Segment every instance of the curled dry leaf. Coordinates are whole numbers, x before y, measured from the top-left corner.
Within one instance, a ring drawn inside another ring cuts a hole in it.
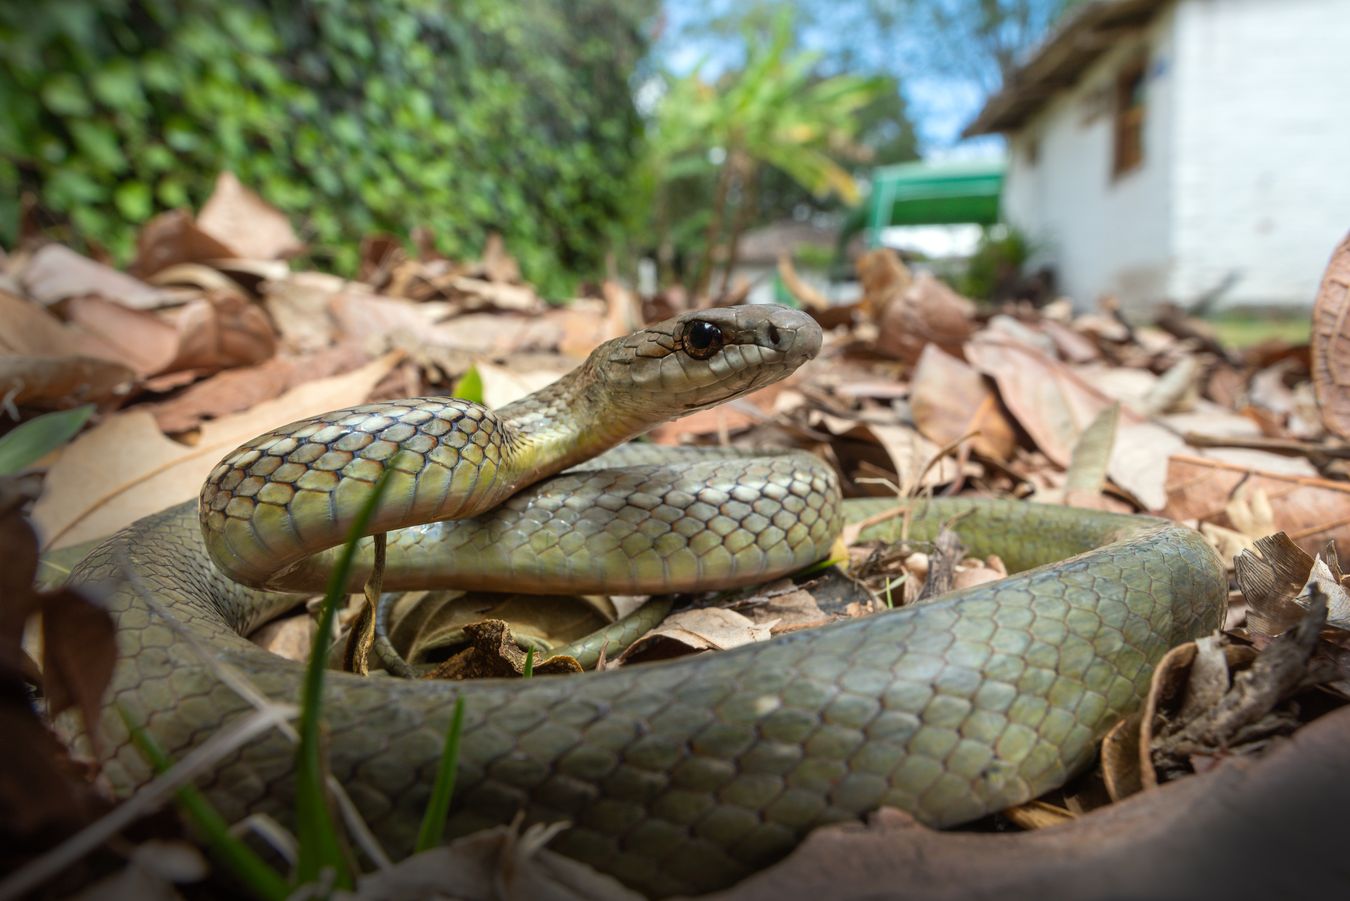
[[[28,295],[40,304],[50,305],[69,298],[87,296],[99,296],[129,308],[146,310],[160,307],[174,302],[174,295],[117,270],[83,256],[61,245],[48,244],[35,253],[19,275],[19,280]]]
[[[452,896],[463,901],[497,901],[502,898],[538,901],[641,901],[641,897],[612,878],[550,850],[546,846],[566,825],[562,823],[532,825],[522,831],[519,819],[509,826],[500,826],[459,838],[448,844],[411,856],[395,865],[361,878],[355,892],[338,892],[333,897],[339,901],[401,901],[408,898],[438,898]]]
[[[189,211],[180,209],[159,213],[143,225],[137,236],[137,255],[130,267],[131,274],[141,278],[147,278],[178,264],[203,262],[236,256],[234,250],[200,228]]]
[[[168,370],[178,355],[179,337],[174,326],[151,313],[125,306],[97,296],[82,296],[70,300],[65,309],[70,322],[87,332],[98,335],[115,349],[119,357],[142,378]]]
[[[0,351],[11,354],[57,358],[77,356],[91,357],[121,363],[125,362],[119,349],[102,338],[75,325],[62,322],[44,308],[0,289]]]
[[[1304,618],[1292,629],[1279,636],[1258,653],[1247,647],[1195,642],[1170,651],[1154,674],[1141,728],[1141,745],[1150,756],[1142,761],[1145,786],[1211,767],[1216,757],[1263,751],[1273,737],[1293,732],[1299,724],[1298,708],[1284,704],[1300,688],[1319,681],[1309,663],[1327,612],[1320,594]]]
[[[130,392],[136,380],[136,374],[121,363],[81,356],[43,357],[0,355],[0,397],[19,407],[41,410],[70,408],[87,403],[108,406],[120,403]]]
[[[814,595],[803,589],[796,588],[790,580],[784,580],[765,587],[754,595],[736,603],[736,611],[741,613],[754,623],[769,627],[771,634],[776,635],[822,626],[837,618],[823,611]]]
[[[521,649],[512,632],[509,624],[502,620],[490,619],[465,625],[463,631],[470,646],[437,666],[423,677],[427,679],[456,680],[486,678],[507,678],[524,675],[528,652]],[[582,672],[582,668],[574,658],[563,656],[547,656],[533,660],[532,671],[536,676],[563,675]]]
[[[345,343],[318,352],[297,357],[275,357],[257,366],[229,369],[192,384],[182,391],[163,401],[141,403],[138,407],[151,413],[162,431],[168,434],[181,434],[196,428],[204,421],[247,410],[301,384],[356,369],[368,361],[367,355],[353,344]]]
[[[495,231],[489,233],[486,239],[479,268],[483,277],[492,282],[515,284],[521,284],[523,281],[518,262],[507,252],[502,236]]]
[[[337,277],[325,273],[302,272],[288,274],[285,278],[265,281],[260,285],[264,305],[280,334],[285,348],[300,353],[319,351],[334,342],[335,328],[328,314],[330,300],[345,289],[348,283]]]
[[[98,730],[103,694],[110,682],[117,659],[116,629],[110,613],[74,590],[63,589],[44,596],[42,604],[43,684],[52,717],[72,707],[79,710],[96,757],[101,757]]]
[[[273,356],[276,350],[277,338],[265,313],[246,298],[236,293],[225,291],[212,291],[202,298],[193,300],[174,312],[173,319],[178,337],[177,355],[165,371],[190,370],[213,370],[257,364]]]
[[[203,424],[197,443],[187,447],[163,436],[150,413],[140,410],[113,414],[69,444],[48,474],[45,491],[32,512],[48,550],[101,537],[173,504],[196,497],[209,471],[227,452],[248,439],[284,423],[361,402],[398,359],[391,355],[340,376],[304,383],[275,399],[244,412]]]
[[[99,335],[117,350],[121,358],[141,376],[193,370],[211,370],[258,363],[273,355],[276,345],[276,339],[266,315],[246,299],[234,293],[214,293],[192,301],[162,318],[153,314],[124,307],[98,297],[79,297],[68,302],[67,309],[71,322],[88,332]]]
[[[782,251],[777,257],[777,271],[788,291],[818,320],[831,309],[830,299],[803,278],[796,270],[788,253]],[[844,319],[834,325],[845,324],[849,319]]]
[[[874,321],[879,319],[885,307],[902,296],[913,282],[913,276],[895,252],[887,248],[879,248],[865,253],[857,260],[856,267],[862,286],[862,295],[860,306],[865,314]]]
[[[302,662],[307,660],[312,649],[312,641],[317,630],[315,622],[309,615],[295,615],[272,621],[264,625],[249,636],[250,640],[261,648],[286,659]]]
[[[1320,588],[1328,608],[1327,624],[1340,629],[1350,629],[1350,598],[1333,544],[1329,545],[1314,558],[1291,541],[1287,534],[1279,532],[1255,541],[1253,550],[1240,552],[1235,561],[1236,581],[1248,604],[1247,627],[1254,637],[1263,641],[1283,633],[1303,620],[1311,603],[1311,587],[1314,583]]]
[[[1075,445],[1084,429],[1114,401],[1092,386],[1065,365],[1025,345],[980,334],[965,350],[974,367],[995,379],[1003,402],[1045,455],[1061,467],[1069,467]],[[1169,456],[1185,447],[1184,441],[1169,430],[1123,407],[1107,468],[1111,480],[1137,498],[1149,510],[1159,510],[1167,503],[1166,486]]]
[[[1350,313],[1350,234],[1346,235],[1333,252],[1324,275],[1314,306],[1311,342],[1313,384],[1322,422],[1326,429],[1344,439],[1350,439],[1350,329],[1345,325]]]
[[[965,362],[930,344],[921,353],[911,381],[910,402],[915,424],[926,437],[941,445],[947,445],[973,433],[971,443],[977,452],[990,459],[1005,463],[1010,458],[1016,443],[1016,436],[995,395],[981,374]]]
[[[640,638],[621,655],[618,662],[624,664],[669,659],[710,650],[722,650],[767,640],[771,635],[771,625],[755,622],[743,615],[727,609],[711,607],[678,612],[669,617],[657,628]]]
[[[27,622],[38,610],[43,612],[47,670],[43,682],[53,710],[77,706],[90,727],[90,739],[97,742],[98,709],[117,652],[110,617],[101,607],[73,591],[37,592],[32,585],[38,562],[37,537],[21,512],[26,493],[16,479],[0,479],[0,547],[4,548],[6,565],[0,568],[0,729],[5,738],[0,744],[0,838],[4,839],[0,862],[9,863],[11,853],[45,847],[87,822],[97,811],[98,803],[85,779],[77,777],[63,746],[37,717],[25,682],[38,676],[21,646]]]
[[[226,171],[218,176],[212,193],[198,215],[196,225],[200,231],[232,251],[229,256],[268,260],[285,258],[300,252],[304,248],[285,215],[241,183],[233,173]]]
[[[975,305],[929,273],[920,273],[900,296],[885,304],[877,321],[879,332],[875,346],[879,352],[910,363],[916,362],[925,346],[932,342],[955,356],[961,354],[963,346],[975,331]]]
[[[1168,467],[1167,502],[1162,514],[1172,519],[1211,522],[1233,528],[1225,510],[1239,485],[1246,482],[1249,491],[1262,490],[1268,497],[1275,525],[1306,550],[1315,552],[1329,539],[1336,541],[1341,548],[1350,548],[1350,518],[1350,484],[1314,477],[1273,472],[1255,467],[1184,454],[1173,454]],[[1271,454],[1248,451],[1258,459],[1287,460]]]

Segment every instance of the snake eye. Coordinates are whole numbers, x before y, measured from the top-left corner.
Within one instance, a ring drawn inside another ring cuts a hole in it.
[[[694,320],[686,327],[684,337],[684,345],[687,352],[693,357],[700,360],[708,359],[722,347],[724,339],[721,329],[709,322],[701,320]]]

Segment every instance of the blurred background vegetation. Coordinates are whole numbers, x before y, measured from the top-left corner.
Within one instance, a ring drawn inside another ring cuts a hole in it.
[[[658,0],[459,0],[311,0],[302,4],[268,0],[50,0],[0,9],[0,244],[35,231],[127,261],[138,225],[160,210],[201,206],[218,172],[228,169],[291,218],[310,247],[308,264],[354,274],[360,238],[378,231],[406,237],[421,225],[451,257],[475,254],[489,231],[500,231],[528,277],[550,296],[566,296],[577,283],[648,255],[690,291],[725,289],[741,234],[760,223],[833,214],[855,201],[871,167],[917,158],[922,145],[905,96],[927,72],[968,84],[979,96],[995,89],[1017,55],[1038,40],[1073,0],[867,0],[843,5],[817,0],[699,0],[663,4]]]

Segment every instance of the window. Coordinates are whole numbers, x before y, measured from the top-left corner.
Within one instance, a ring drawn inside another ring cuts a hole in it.
[[[1116,88],[1116,101],[1114,123],[1114,144],[1113,177],[1119,177],[1140,166],[1143,161],[1143,129],[1146,105],[1145,100],[1146,64],[1141,60],[1126,67],[1118,77]]]

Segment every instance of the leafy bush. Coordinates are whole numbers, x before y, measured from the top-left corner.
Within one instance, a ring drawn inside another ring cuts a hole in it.
[[[135,226],[158,210],[202,203],[219,169],[230,169],[298,223],[318,254],[343,271],[354,267],[356,238],[373,231],[428,226],[451,255],[476,252],[487,229],[500,230],[530,276],[558,290],[560,273],[588,270],[601,258],[641,134],[627,79],[645,49],[640,24],[655,11],[656,0],[516,0],[369,0],[365,2],[260,0],[49,0],[0,8],[0,240],[15,240],[20,191],[34,191],[50,229],[72,224],[76,233],[108,245],[118,257],[129,255]]]
[[[1038,249],[1025,233],[1007,225],[1000,224],[985,228],[976,250],[967,263],[963,275],[955,279],[955,287],[968,297],[981,300],[1001,300],[1008,291],[1014,289],[1028,262]]]

